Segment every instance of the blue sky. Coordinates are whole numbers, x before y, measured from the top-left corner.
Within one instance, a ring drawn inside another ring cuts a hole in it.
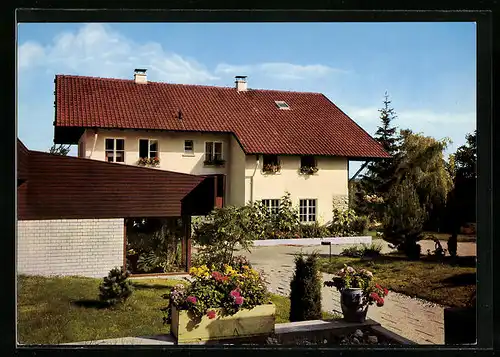
[[[18,136],[30,149],[45,151],[52,145],[54,112],[54,74],[69,74],[132,79],[134,68],[148,68],[148,79],[163,82],[233,86],[234,75],[248,75],[249,88],[259,88],[322,92],[373,136],[379,122],[378,108],[382,106],[384,92],[387,91],[398,116],[394,123],[400,128],[407,128],[438,138],[450,137],[453,142],[447,152],[452,152],[465,142],[465,135],[476,128],[476,25],[472,23],[126,23],[101,24],[65,23],[59,24],[31,24],[18,25]],[[351,164],[351,174],[357,170],[360,164]]]

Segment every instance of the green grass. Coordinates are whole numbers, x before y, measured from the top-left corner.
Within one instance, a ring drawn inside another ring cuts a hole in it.
[[[133,336],[142,336],[166,334],[170,331],[169,325],[164,325],[162,319],[163,315],[159,309],[166,305],[166,300],[162,298],[163,294],[168,293],[172,287],[183,281],[166,279],[150,279],[132,280],[134,287],[134,292],[125,304],[112,308],[103,308],[98,301],[98,286],[102,280],[98,279],[75,277],[57,277],[51,278],[27,276],[18,276],[18,300],[17,304],[18,318],[18,342],[24,344],[53,344]],[[272,301],[276,306],[276,323],[288,322],[290,303],[288,297],[272,294]],[[325,314],[325,318],[334,318],[332,314]]]
[[[469,299],[476,289],[475,281],[476,277],[476,268],[469,258],[459,258],[454,264],[452,259],[447,257],[443,262],[424,256],[418,261],[408,261],[403,256],[395,254],[388,254],[371,259],[367,259],[338,256],[332,257],[331,263],[327,258],[321,258],[320,262],[322,272],[335,273],[346,264],[356,268],[364,268],[373,272],[376,281],[390,290],[414,297],[420,298],[447,306],[454,307],[463,307],[467,306]]]
[[[290,305],[290,301],[289,297],[275,294],[270,294],[272,295],[271,300],[276,306],[276,323],[282,323],[289,322]],[[326,320],[333,319],[342,318],[342,316],[337,314],[327,313],[329,312],[322,312],[322,318]]]

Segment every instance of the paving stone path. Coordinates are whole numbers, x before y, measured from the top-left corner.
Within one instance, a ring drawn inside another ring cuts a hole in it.
[[[444,306],[439,305],[393,292],[386,297],[384,307],[379,308],[374,305],[369,307],[368,317],[378,322],[384,327],[398,334],[419,344],[444,344]],[[287,296],[290,290],[289,285],[293,275],[294,265],[294,253],[301,251],[308,253],[316,250],[323,254],[329,254],[329,246],[308,246],[304,247],[290,246],[275,246],[273,247],[254,247],[251,253],[241,252],[247,256],[254,267],[264,273],[270,291],[274,293]],[[324,311],[341,313],[339,293],[333,288],[323,287],[322,292],[322,305]],[[475,254],[475,243],[459,243],[459,255],[462,251]],[[430,241],[420,241],[423,253],[428,249],[433,249],[434,243]],[[332,246],[332,255],[340,253],[345,246]],[[323,281],[331,279],[332,275],[323,273]],[[388,247],[384,246],[383,252],[390,251]]]

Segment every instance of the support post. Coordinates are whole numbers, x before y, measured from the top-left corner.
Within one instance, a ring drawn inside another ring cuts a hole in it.
[[[183,215],[182,220],[184,236],[181,244],[182,250],[183,264],[186,268],[187,273],[191,266],[191,215]]]

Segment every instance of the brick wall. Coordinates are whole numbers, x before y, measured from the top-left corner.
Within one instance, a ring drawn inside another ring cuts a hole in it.
[[[123,265],[124,223],[124,219],[63,219],[61,220],[32,220],[18,221],[17,238],[17,270],[18,274],[37,275],[73,275],[103,278],[113,267]]]

